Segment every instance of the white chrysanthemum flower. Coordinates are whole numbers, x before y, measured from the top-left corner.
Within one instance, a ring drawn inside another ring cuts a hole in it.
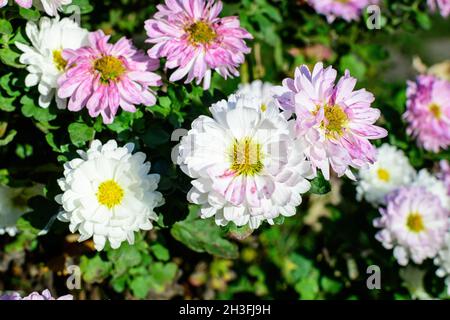
[[[240,84],[237,92],[236,93],[237,96],[252,97],[262,100],[262,109],[266,109],[268,107],[273,108],[278,106],[278,102],[275,96],[281,95],[287,91],[284,87],[280,86],[276,86],[268,82],[264,82],[260,80],[256,80],[248,84]]]
[[[373,165],[369,165],[369,167],[360,169],[359,174],[359,178],[357,188],[357,198],[359,202],[364,197],[366,201],[375,205],[381,204],[385,202],[385,196],[390,192],[402,186],[410,184],[414,178],[415,172],[408,159],[403,152],[395,147],[388,144],[383,144],[378,150],[378,155],[377,160]]]
[[[445,278],[445,282],[447,287],[447,295],[449,295],[450,297],[450,233],[447,233],[444,247],[440,250],[438,254],[434,260],[435,265],[439,267],[438,268],[436,272],[437,277]]]
[[[426,189],[430,192],[437,196],[441,201],[442,205],[445,209],[450,210],[450,198],[447,193],[447,189],[443,181],[434,176],[425,169],[421,169],[418,173],[412,184],[414,186],[424,187]]]
[[[426,258],[434,258],[445,243],[445,237],[449,227],[449,211],[443,207],[440,198],[423,187],[413,186],[402,187],[386,196],[386,208],[380,208],[381,218],[374,219],[374,226],[383,229],[376,234],[376,239],[380,241],[386,249],[393,249],[394,256],[400,265],[406,266],[410,260],[417,264],[421,264]]]
[[[210,109],[213,117],[201,116],[192,123],[192,128],[180,143],[178,162],[182,170],[194,180],[187,198],[190,202],[201,205],[201,218],[208,218],[214,216],[217,225],[223,226],[233,221],[238,226],[248,225],[253,229],[257,229],[263,220],[273,224],[273,219],[280,215],[291,216],[296,213],[296,208],[302,201],[301,194],[310,190],[310,182],[305,178],[311,178],[312,170],[297,142],[293,140],[293,122],[288,122],[277,108],[264,105],[260,99],[251,96],[231,95],[227,101],[223,100],[213,105]]]
[[[38,85],[38,90],[40,94],[39,101],[39,105],[44,108],[48,107],[55,96],[58,108],[62,109],[66,108],[66,99],[60,99],[55,93],[58,87],[57,80],[64,70],[66,66],[66,62],[62,56],[63,49],[77,49],[88,44],[88,31],[82,28],[74,21],[68,18],[59,19],[59,17],[51,19],[47,17],[40,18],[39,26],[31,21],[27,22],[26,29],[26,33],[31,43],[31,47],[19,42],[14,43],[23,53],[20,57],[20,62],[26,65],[29,73],[25,80],[25,86],[30,87]]]
[[[0,235],[7,234],[14,236],[17,232],[16,224],[19,218],[25,213],[30,210],[27,205],[28,199],[37,195],[42,194],[42,186],[38,185],[27,188],[14,188],[4,185],[0,185]]]
[[[134,147],[131,143],[119,148],[114,139],[103,145],[100,141],[94,140],[87,152],[78,151],[80,157],[65,164],[64,177],[58,181],[61,188],[64,193],[57,196],[56,201],[63,206],[64,212],[60,213],[58,217],[61,221],[70,222],[70,231],[74,233],[78,231],[81,235],[80,242],[92,237],[97,250],[103,250],[107,239],[114,249],[119,247],[123,241],[127,240],[130,244],[134,244],[134,232],[141,230],[149,230],[153,227],[152,220],[158,220],[154,208],[164,204],[162,194],[156,191],[160,177],[158,174],[148,174],[151,164],[145,161],[146,157],[144,153],[139,152],[132,154]]]

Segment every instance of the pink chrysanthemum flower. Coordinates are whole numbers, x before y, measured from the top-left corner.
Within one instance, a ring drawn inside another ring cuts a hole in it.
[[[387,208],[381,208],[380,212],[382,216],[374,221],[374,226],[383,229],[377,233],[376,237],[383,245],[387,249],[394,249],[394,255],[400,265],[407,265],[410,259],[417,264],[421,264],[425,259],[435,257],[444,244],[445,237],[449,226],[449,213],[441,204],[439,197],[421,187],[403,187],[387,196]]]
[[[419,75],[415,82],[409,81],[407,91],[407,110],[404,117],[408,123],[407,133],[418,139],[418,144],[428,151],[437,152],[441,149],[446,149],[450,144],[450,82],[430,75]]]
[[[237,17],[229,17],[219,18],[218,16],[222,9],[222,2],[213,0],[166,0],[164,5],[157,5],[158,11],[153,18],[145,21],[145,26],[149,39],[146,41],[155,45],[147,53],[153,58],[167,58],[166,67],[170,69],[177,69],[170,77],[170,81],[178,81],[187,75],[185,83],[189,83],[195,79],[197,84],[203,83],[204,90],[209,88],[211,79],[211,69],[216,71],[225,78],[239,75],[238,66],[244,62],[244,54],[250,53],[250,49],[246,45],[244,39],[252,39],[251,35],[244,29],[240,27],[240,23]]]
[[[328,23],[332,23],[337,17],[339,17],[349,22],[353,20],[359,20],[363,9],[370,5],[378,4],[379,0],[308,0],[309,4],[319,13],[325,15],[327,18]]]
[[[90,34],[89,39],[90,46],[75,50],[67,49],[63,51],[62,56],[67,63],[67,70],[58,80],[59,87],[58,96],[63,99],[69,98],[68,109],[75,112],[87,107],[90,117],[102,116],[105,124],[112,123],[119,107],[129,112],[136,112],[136,105],[143,104],[147,106],[154,105],[156,101],[155,92],[148,87],[161,85],[161,77],[152,72],[158,68],[160,62],[150,58],[143,52],[136,49],[128,39],[122,38],[114,45],[108,43],[110,36],[106,36],[101,30]]]
[[[324,69],[322,63],[317,63],[311,75],[310,69],[304,65],[296,69],[294,79],[284,79],[283,86],[289,91],[278,98],[280,105],[288,114],[295,113],[297,121],[297,136],[302,143],[307,157],[312,163],[315,169],[319,168],[328,180],[330,176],[330,168],[340,176],[347,175],[351,180],[355,178],[349,167],[361,168],[376,161],[376,149],[368,140],[373,139],[379,139],[388,135],[386,130],[374,124],[380,116],[380,110],[370,107],[375,97],[364,89],[353,91],[357,81],[346,71],[344,76],[335,84],[337,73],[331,66]]]
[[[73,296],[72,295],[68,295],[62,296],[56,299],[53,297],[48,289],[46,289],[41,294],[37,292],[34,292],[27,296],[22,298],[19,293],[15,292],[11,294],[0,296],[0,301],[3,300],[73,300]]]
[[[15,0],[16,3],[20,6],[24,8],[31,8],[32,6],[32,0]],[[8,0],[0,0],[0,8],[6,6],[8,4]]]
[[[450,0],[428,0],[427,2],[432,12],[439,10],[439,11],[441,15],[442,16],[446,18],[447,17],[450,15]]]

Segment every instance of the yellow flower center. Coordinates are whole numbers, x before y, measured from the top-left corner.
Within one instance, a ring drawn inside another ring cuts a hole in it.
[[[62,50],[54,50],[52,54],[53,56],[53,62],[56,68],[60,71],[64,71],[67,65],[67,61],[62,57]]]
[[[435,118],[439,120],[441,118],[442,114],[441,108],[438,104],[434,103],[433,103],[429,105],[429,110]]]
[[[116,57],[110,56],[105,56],[96,60],[94,63],[94,69],[100,73],[102,83],[103,82],[115,81],[125,73],[126,69],[122,61]]]
[[[260,144],[256,143],[249,138],[244,138],[242,141],[235,140],[231,149],[231,170],[235,171],[239,175],[253,176],[261,172],[263,168],[261,146]]]
[[[267,109],[267,105],[266,104],[262,104],[261,107],[260,106],[262,112],[265,112]]]
[[[206,44],[210,43],[216,39],[217,35],[216,33],[207,22],[202,21],[198,21],[185,28],[185,30],[188,34],[188,38],[191,43],[194,44]]]
[[[346,114],[340,106],[336,105],[331,106],[327,104],[324,108],[325,114],[325,123],[322,124],[326,131],[326,136],[329,138],[336,138],[336,136],[342,136],[344,132],[344,129],[348,122],[348,118]]]
[[[378,177],[381,181],[388,182],[390,181],[390,173],[386,170],[382,168],[379,168],[377,172]]]
[[[122,202],[124,195],[124,190],[113,180],[109,180],[100,184],[96,195],[99,203],[105,206],[110,209],[118,205]]]
[[[419,233],[425,230],[425,227],[422,216],[417,212],[412,212],[414,213],[410,213],[407,219],[407,226],[410,231],[415,233]]]

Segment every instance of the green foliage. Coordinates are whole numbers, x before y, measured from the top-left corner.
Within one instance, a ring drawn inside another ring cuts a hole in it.
[[[184,244],[192,250],[198,252],[206,252],[216,256],[230,259],[234,259],[238,257],[238,250],[237,245],[223,238],[224,232],[215,225],[211,219],[204,220],[199,218],[198,214],[199,208],[195,206],[190,206],[189,214],[185,220],[175,223],[171,229],[171,233],[173,237]]]
[[[138,236],[134,244],[122,244],[121,248],[114,250],[108,247],[106,256],[97,254],[90,258],[83,256],[81,257],[80,266],[83,276],[83,280],[91,284],[109,282],[114,290],[119,293],[124,293],[127,289],[137,298],[144,299],[149,297],[149,295],[162,295],[176,279],[178,271],[178,266],[172,262],[168,262],[170,255],[168,250],[162,244],[148,245],[144,238]]]
[[[72,123],[68,126],[68,130],[70,137],[70,139],[73,144],[78,147],[83,145],[88,141],[92,140],[94,138],[95,134],[95,130],[84,123]]]
[[[323,174],[319,171],[318,174],[311,182],[311,187],[310,192],[314,194],[325,194],[329,192],[330,192],[331,188],[330,182],[324,178]]]

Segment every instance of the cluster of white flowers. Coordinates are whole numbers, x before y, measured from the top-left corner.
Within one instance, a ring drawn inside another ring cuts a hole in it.
[[[359,180],[357,184],[357,200],[364,199],[376,207],[380,206],[381,217],[373,221],[376,227],[381,228],[376,237],[386,249],[393,249],[393,254],[400,265],[408,265],[410,260],[419,265],[426,259],[433,259],[438,268],[436,274],[440,277],[444,277],[450,294],[450,196],[444,172],[437,177],[424,168],[416,172],[403,152],[395,147],[384,143],[378,150],[378,160],[367,168],[361,169],[359,173]],[[422,294],[418,294],[416,298],[427,298]]]

